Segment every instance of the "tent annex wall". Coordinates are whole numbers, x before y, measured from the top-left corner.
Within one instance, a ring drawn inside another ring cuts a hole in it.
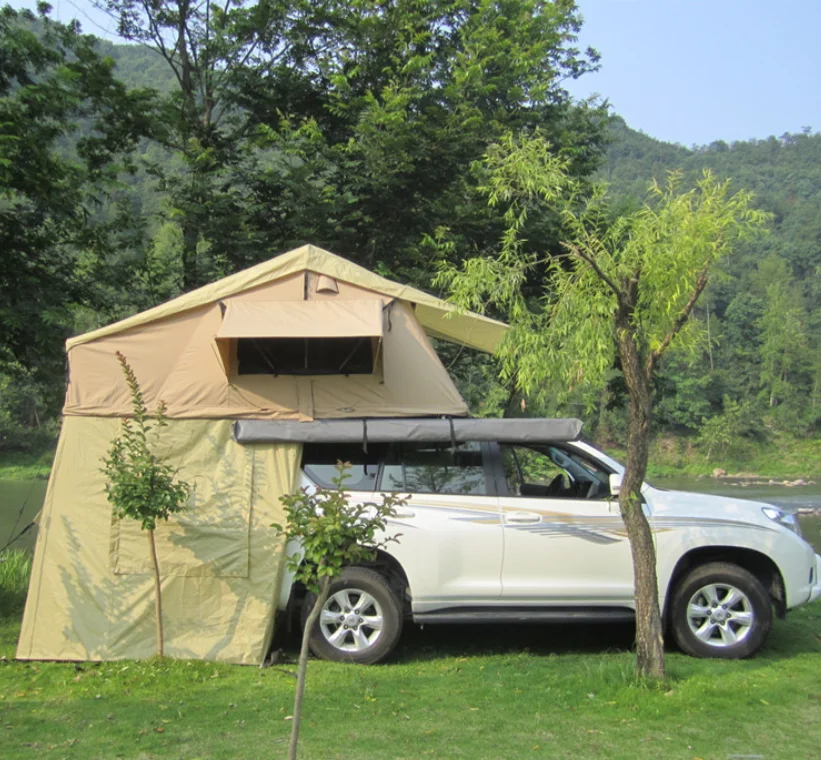
[[[300,444],[239,445],[230,436],[233,419],[318,419],[414,416],[424,414],[464,415],[468,411],[427,338],[431,335],[491,351],[503,336],[505,326],[475,314],[455,314],[449,305],[425,293],[393,283],[321,249],[305,246],[130,318],[68,341],[69,376],[64,421],[44,506],[17,655],[22,659],[99,660],[146,657],[154,652],[153,594],[146,539],[137,525],[113,519],[99,462],[119,429],[119,417],[130,413],[127,392],[113,351],[122,351],[133,365],[151,407],[160,398],[168,403],[170,420],[162,439],[170,463],[196,487],[187,510],[156,530],[164,597],[165,651],[171,656],[259,664],[270,646],[284,561],[282,542],[270,525],[283,519],[279,497],[295,488],[299,476]],[[372,341],[377,352],[373,375],[309,376],[239,375],[236,370],[236,340],[275,330],[293,335],[310,330],[314,333],[358,333]]]

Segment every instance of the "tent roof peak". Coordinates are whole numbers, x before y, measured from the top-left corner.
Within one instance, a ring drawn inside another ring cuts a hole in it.
[[[418,289],[392,281],[346,259],[316,246],[307,244],[182,295],[158,306],[67,341],[67,349],[162,319],[188,310],[207,305],[279,279],[305,271],[309,271],[415,304],[417,319],[429,335],[491,353],[495,351],[507,328],[503,323],[475,313],[462,311],[445,301]]]

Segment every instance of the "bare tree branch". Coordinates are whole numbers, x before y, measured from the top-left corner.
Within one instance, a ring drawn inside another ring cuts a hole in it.
[[[180,86],[183,86],[182,78],[175,58],[174,51],[170,52],[165,44],[149,3],[147,0],[142,0],[141,4],[145,12],[147,21],[150,28],[150,36],[154,43],[153,49],[160,53],[171,69]],[[152,46],[145,43],[147,47],[151,48]]]
[[[617,287],[610,277],[605,274],[593,257],[590,256],[583,252],[579,247],[572,243],[562,242],[561,244],[573,255],[587,263],[594,271],[601,281],[605,283],[614,294],[622,307],[627,308],[625,301],[623,292]]]

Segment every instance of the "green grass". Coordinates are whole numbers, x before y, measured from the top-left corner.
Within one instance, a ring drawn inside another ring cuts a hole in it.
[[[27,590],[31,567],[31,557],[30,553],[21,549],[10,549],[0,553],[0,593],[23,596]]]
[[[0,452],[0,480],[18,480],[47,479],[49,475],[53,461],[55,452],[53,448],[39,453],[17,452]]]
[[[817,603],[777,622],[766,649],[755,659],[739,662],[700,661],[675,653],[668,654],[669,682],[658,687],[635,680],[628,627],[409,627],[391,664],[357,667],[315,661],[310,664],[300,755],[305,760],[359,757],[375,760],[409,758],[567,758],[722,760],[733,754],[788,760],[821,757],[821,604]],[[294,686],[291,663],[265,669],[186,661],[126,661],[95,664],[13,662],[23,593],[0,599],[0,758],[99,758],[235,760],[285,756]]]

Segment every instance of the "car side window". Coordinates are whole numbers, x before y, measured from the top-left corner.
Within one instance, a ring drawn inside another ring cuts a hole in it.
[[[369,444],[367,453],[359,442],[355,444],[304,444],[302,461],[304,471],[313,482],[324,488],[337,488],[333,481],[338,475],[337,462],[342,461],[351,464],[347,471],[350,476],[344,482],[344,489],[355,491],[375,491],[380,461],[384,456],[386,446],[382,444]]]
[[[572,451],[553,445],[520,446],[503,444],[500,448],[509,495],[527,497],[598,499],[610,498],[609,473],[603,466]]]
[[[414,493],[430,493],[468,495],[489,495],[481,446],[478,442],[461,443],[454,448],[448,443],[404,443],[393,446],[383,469],[380,485],[381,490]]]

